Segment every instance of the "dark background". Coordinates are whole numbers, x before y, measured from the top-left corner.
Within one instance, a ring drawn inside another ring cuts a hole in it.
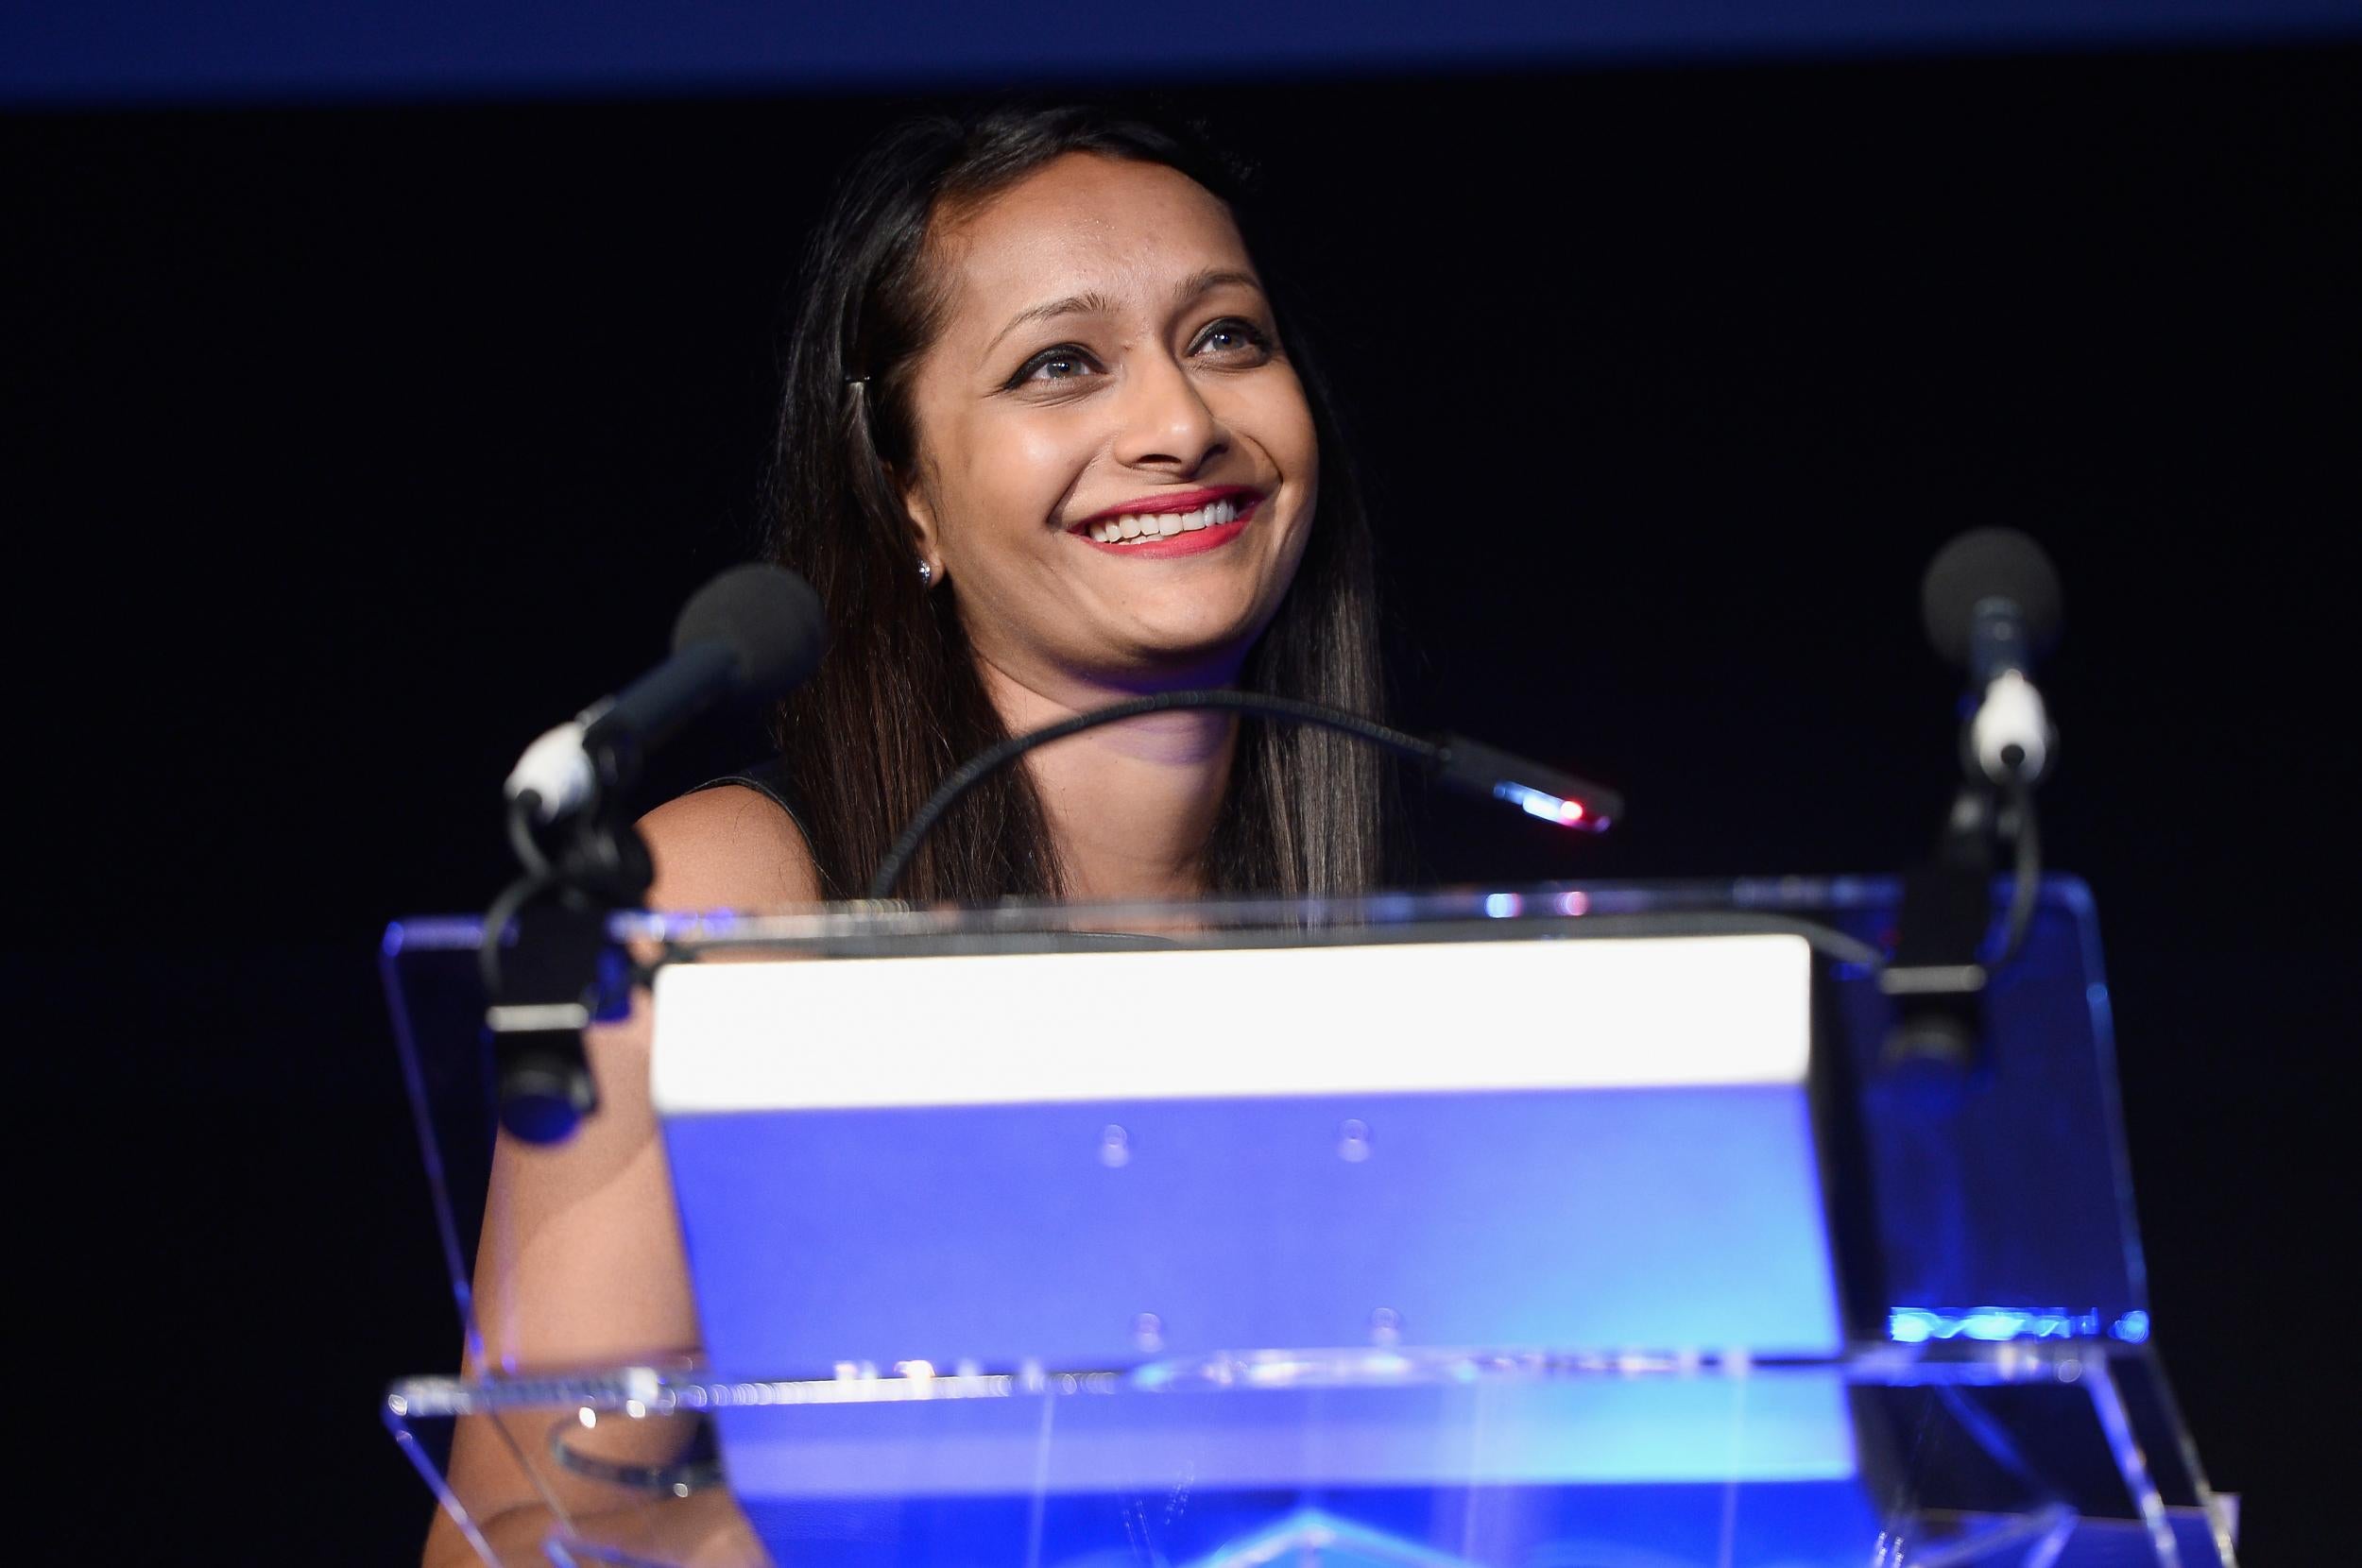
[[[1605,69],[1518,76],[1190,87],[1175,95],[1258,161],[1283,266],[1307,283],[1377,505],[1400,717],[1465,730],[1619,784],[1635,809],[1604,842],[1488,816],[1429,811],[1419,834],[1432,874],[1457,879],[1891,870],[1926,846],[1949,792],[1955,684],[1917,632],[1919,571],[1956,530],[1998,521],[2037,533],[2068,584],[2068,635],[2046,678],[2065,751],[2042,804],[2052,862],[2094,884],[2111,953],[2127,1117],[2161,1344],[2217,1483],[2245,1493],[2254,1559],[2287,1559],[2323,1525],[2350,1447],[2343,1379],[2313,1359],[2344,1329],[2315,1256],[2351,1249],[2352,1205],[2338,1196],[2355,921],[2339,875],[2351,768],[2348,556],[2362,505],[2355,440],[2362,56],[2350,47]],[[91,1560],[125,1536],[233,1560],[408,1559],[425,1499],[373,1415],[388,1377],[448,1365],[455,1344],[373,963],[387,916],[481,906],[504,877],[495,790],[524,740],[657,658],[680,599],[751,544],[785,284],[828,180],[901,103],[805,98],[20,113],[0,120],[6,475],[21,864],[6,961],[31,1024],[18,1038],[39,1388],[94,1415],[99,1500],[71,1515]],[[756,742],[715,735],[673,762],[676,778]]]

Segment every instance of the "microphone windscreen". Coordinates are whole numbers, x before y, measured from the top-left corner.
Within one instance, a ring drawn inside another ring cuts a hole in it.
[[[689,600],[676,622],[672,643],[676,654],[699,643],[716,642],[729,648],[736,661],[740,692],[746,699],[759,702],[779,697],[811,676],[820,663],[827,642],[826,616],[816,593],[799,575],[772,565],[752,562],[728,569],[710,580]]]
[[[2062,596],[2059,574],[2046,554],[2031,537],[2016,530],[1994,527],[1972,530],[1954,538],[1936,554],[1923,581],[1922,605],[1926,634],[1940,656],[1960,668],[1970,664],[1977,606],[1992,599],[2005,599],[2015,605],[2029,652],[2039,656],[2057,640],[2062,619]]]

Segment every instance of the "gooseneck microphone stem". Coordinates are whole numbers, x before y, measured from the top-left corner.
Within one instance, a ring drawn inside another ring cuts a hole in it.
[[[997,743],[956,768],[904,827],[880,862],[867,892],[870,899],[890,899],[925,837],[954,804],[981,781],[1029,751],[1101,725],[1164,711],[1224,710],[1275,717],[1345,733],[1400,756],[1431,762],[1440,749],[1435,743],[1359,716],[1301,700],[1215,689],[1192,689],[1156,693],[1082,713]]]
[[[1347,711],[1293,698],[1220,689],[1190,689],[1156,693],[1085,712],[1001,741],[960,764],[944,781],[888,848],[870,882],[869,898],[890,899],[928,833],[961,797],[989,775],[1036,748],[1102,725],[1159,712],[1213,710],[1243,713],[1336,731],[1428,767],[1452,786],[1498,798],[1564,826],[1601,831],[1623,808],[1615,793],[1461,738],[1425,739]]]

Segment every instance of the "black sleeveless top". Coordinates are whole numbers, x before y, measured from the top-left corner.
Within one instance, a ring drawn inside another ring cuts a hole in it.
[[[721,787],[735,785],[750,789],[762,795],[784,812],[809,844],[810,835],[796,802],[785,758],[774,757],[733,773],[718,776],[700,784],[688,793],[695,793]]]

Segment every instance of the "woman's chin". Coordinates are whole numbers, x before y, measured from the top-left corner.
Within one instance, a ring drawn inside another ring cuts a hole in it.
[[[1106,686],[1144,691],[1225,686],[1234,682],[1254,638],[1233,626],[1191,631],[1170,628],[1146,629],[1124,641],[1126,656],[1100,671]]]
[[[1270,620],[1270,608],[1259,602],[1261,595],[1249,591],[1223,595],[1177,594],[1155,601],[1124,605],[1108,629],[1107,647],[1121,650],[1123,662],[1197,666],[1226,660],[1235,667]]]

